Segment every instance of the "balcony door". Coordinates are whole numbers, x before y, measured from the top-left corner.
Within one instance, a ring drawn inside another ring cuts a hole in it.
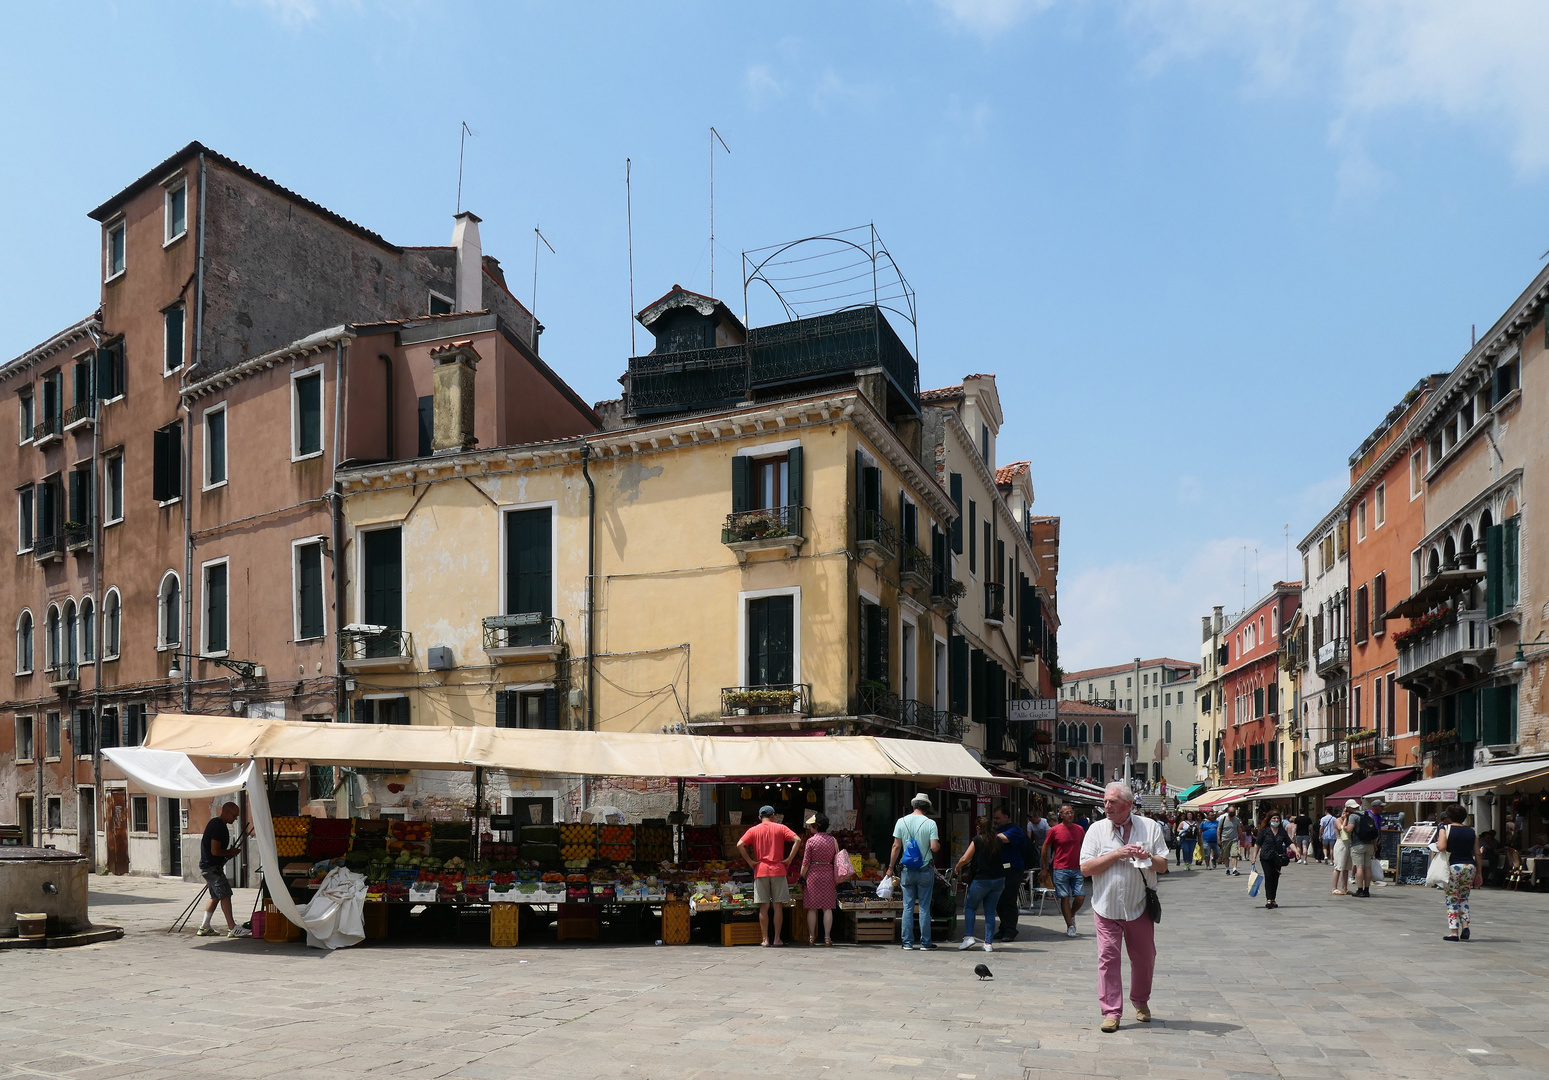
[[[511,628],[511,643],[520,647],[549,641],[547,621],[553,614],[553,574],[552,507],[533,508],[505,513],[505,615],[527,614],[539,616],[542,622]]]
[[[746,609],[747,631],[746,686],[784,686],[794,683],[794,595],[775,595],[748,599]]]
[[[403,625],[402,568],[402,528],[394,527],[362,533],[362,618],[364,623],[401,630]],[[394,656],[401,650],[395,635],[372,636],[366,643],[368,656]]]

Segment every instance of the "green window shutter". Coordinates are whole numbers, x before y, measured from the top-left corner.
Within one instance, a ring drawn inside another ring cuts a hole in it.
[[[308,544],[298,548],[298,594],[297,601],[299,638],[306,639],[322,637],[324,633],[324,603],[320,544]]]
[[[788,505],[794,507],[804,506],[804,454],[801,445],[789,449],[787,460],[787,469]]]
[[[1480,722],[1480,705],[1479,694],[1474,691],[1465,691],[1457,694],[1457,723],[1458,737],[1461,742],[1475,742],[1481,737]]]
[[[506,585],[506,605],[508,614],[538,613],[546,618],[552,615],[553,554],[552,549],[552,509],[545,507],[536,509],[510,512],[506,515],[507,542]]]
[[[949,639],[948,661],[949,705],[951,711],[961,716],[969,715],[969,674],[970,666],[968,639],[958,635],[951,635]]]
[[[975,501],[969,499],[968,508],[968,557],[970,573],[977,573],[977,509]]]
[[[1520,515],[1515,515],[1505,520],[1502,525],[1503,568],[1501,590],[1501,603],[1504,610],[1516,607],[1518,603],[1519,555],[1519,535]]]
[[[205,615],[206,625],[206,645],[211,652],[225,652],[228,648],[228,614],[227,605],[228,567],[224,563],[207,568],[205,585],[206,593]]]
[[[872,678],[872,659],[871,650],[872,628],[872,606],[865,599],[859,600],[857,632],[857,640],[858,680],[863,682]]]
[[[863,469],[864,487],[864,507],[873,514],[880,519],[882,510],[880,471],[879,467],[871,466]]]
[[[509,705],[510,691],[496,691],[495,696],[495,728],[507,728],[513,726]]]
[[[365,623],[399,629],[403,626],[402,600],[402,531],[400,527],[367,531],[362,534],[363,589],[363,615]]]
[[[961,474],[951,473],[949,477],[949,487],[951,498],[958,511],[958,516],[952,521],[950,539],[952,552],[959,555],[963,554],[963,524],[962,520],[963,502],[963,479]]]
[[[1503,525],[1492,525],[1486,531],[1486,549],[1487,569],[1486,589],[1487,617],[1494,618],[1505,610],[1503,601],[1504,543],[1505,529]]]
[[[987,695],[986,658],[983,651],[975,649],[970,652],[970,663],[972,698],[970,704],[970,718],[977,723],[985,723],[987,718]]]
[[[1478,736],[1479,740],[1487,744],[1494,744],[1504,741],[1499,738],[1500,697],[1502,688],[1494,687],[1486,687],[1478,692],[1480,721]]]
[[[357,699],[351,703],[352,705],[353,722],[359,724],[371,722],[370,713],[370,702],[365,699]]]
[[[743,513],[752,509],[754,496],[753,487],[753,461],[750,457],[738,455],[732,459],[732,513]]]
[[[542,705],[543,709],[543,721],[545,729],[558,730],[560,726],[559,719],[559,689],[551,687],[543,691]]]

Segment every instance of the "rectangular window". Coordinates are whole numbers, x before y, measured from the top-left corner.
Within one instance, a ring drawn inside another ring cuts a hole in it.
[[[1514,359],[1510,362],[1502,365],[1497,368],[1494,375],[1493,396],[1497,404],[1509,394],[1518,389],[1518,361]]]
[[[422,458],[431,456],[433,452],[434,410],[434,398],[430,395],[418,398],[417,405],[417,456]]]
[[[295,376],[292,381],[293,405],[293,461],[322,453],[322,374],[320,369],[314,369],[307,373]]]
[[[229,637],[228,580],[228,564],[224,561],[206,564],[203,569],[203,603],[204,636],[203,651],[208,654],[222,654],[228,651]]]
[[[68,477],[67,500],[65,530],[69,532],[86,528],[90,523],[93,501],[91,486],[93,473],[91,464],[87,463],[73,468]]]
[[[187,233],[187,191],[186,182],[180,181],[166,190],[164,200],[164,245],[169,244]]]
[[[1495,618],[1515,608],[1518,603],[1519,516],[1514,516],[1499,524],[1486,528],[1486,604],[1488,617]]]
[[[454,305],[453,301],[437,293],[430,292],[428,298],[428,306],[429,314],[435,316],[452,314]]]
[[[295,632],[297,641],[324,637],[324,600],[322,566],[322,545],[320,541],[295,544]]]
[[[1410,454],[1409,463],[1410,500],[1412,500],[1421,494],[1423,478],[1425,472],[1424,461],[1424,449],[1416,449]]]
[[[23,444],[32,441],[35,422],[34,399],[33,393],[29,390],[18,395],[19,413],[19,442]]]
[[[1364,540],[1367,534],[1367,504],[1364,498],[1357,504],[1356,519],[1356,525],[1357,541],[1359,542]]]
[[[125,389],[124,362],[124,341],[120,339],[97,350],[96,361],[97,396],[100,401],[107,402],[123,396]]]
[[[977,511],[976,502],[970,499],[968,503],[968,557],[970,574],[977,574]]]
[[[121,453],[107,458],[105,464],[105,524],[111,524],[121,521],[124,515],[124,461]]]
[[[17,518],[18,540],[17,550],[18,554],[31,551],[34,543],[34,490],[32,485],[18,489]]]
[[[159,503],[166,503],[182,497],[182,427],[180,422],[175,422],[153,433],[153,499]]]
[[[548,507],[509,511],[504,516],[506,551],[505,614],[537,614],[547,618],[553,615],[553,509]]]
[[[1394,737],[1396,733],[1396,721],[1397,717],[1396,708],[1396,674],[1390,674],[1387,678],[1386,704],[1387,724],[1386,733],[1389,738]]]
[[[204,415],[204,488],[209,489],[227,483],[227,456],[226,405],[223,403],[205,410]]]
[[[1364,726],[1364,721],[1362,696],[1363,688],[1358,685],[1351,688],[1351,704],[1352,708],[1350,726],[1350,730],[1361,730]]]
[[[52,796],[46,799],[46,828],[51,831],[62,829],[62,801],[60,797]]]
[[[131,819],[130,828],[132,832],[141,833],[149,832],[149,800],[147,796],[136,795],[130,797],[130,815]]]
[[[126,268],[126,224],[121,220],[106,227],[104,241],[104,280],[111,280],[124,273]]]
[[[108,708],[103,710],[98,724],[99,746],[103,748],[119,747],[120,728],[119,723],[119,714],[117,708]],[[90,712],[86,711],[86,722],[90,724]]]
[[[36,488],[36,516],[35,537],[54,538],[60,533],[64,510],[60,478],[55,475],[45,478]]]
[[[41,381],[42,394],[40,424],[34,427],[34,437],[39,438],[49,434],[57,435],[61,432],[63,407],[63,376],[61,371],[55,370],[44,375]],[[40,432],[39,427],[45,429]]]
[[[1373,634],[1379,636],[1385,633],[1385,614],[1387,609],[1385,572],[1377,574],[1372,583],[1372,606]]]
[[[1370,607],[1369,598],[1369,589],[1365,584],[1356,589],[1354,617],[1354,641],[1358,644],[1364,644],[1368,639]]]
[[[496,727],[521,729],[556,730],[560,728],[559,715],[558,691],[552,687],[538,691],[500,691],[496,693]]]
[[[354,723],[387,724],[406,726],[411,723],[409,701],[406,696],[390,696],[385,697],[357,699],[353,704]],[[497,727],[498,725],[500,701],[503,692],[497,692]]]
[[[176,305],[164,311],[164,373],[171,373],[181,369],[184,363],[185,311],[183,305]]]
[[[1379,676],[1374,682],[1372,690],[1373,716],[1374,721],[1373,728],[1380,733],[1384,725],[1384,709],[1383,678]]]
[[[362,563],[362,621],[368,624],[398,629],[403,627],[402,592],[402,527],[391,527],[361,533]]]
[[[1385,506],[1385,484],[1378,484],[1374,493],[1374,519],[1376,528],[1385,524],[1386,511]]]
[[[746,686],[774,686],[789,685],[794,682],[794,596],[788,594],[747,599],[747,625]]]
[[[142,703],[132,703],[124,707],[124,737],[126,746],[138,746],[143,743],[147,727],[145,718],[146,706]]]
[[[95,733],[94,719],[89,710],[78,710],[73,714],[71,735],[75,756],[84,758],[92,756],[93,750],[92,744]],[[59,714],[50,714],[52,718]]]
[[[33,760],[34,750],[34,718],[29,716],[19,716],[15,718],[16,732],[16,760],[29,762]]]

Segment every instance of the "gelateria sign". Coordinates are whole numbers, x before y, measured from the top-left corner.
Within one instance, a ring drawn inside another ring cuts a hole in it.
[[[1009,793],[1009,785],[992,781],[978,780],[971,778],[949,778],[945,789],[953,793],[974,795],[985,797],[1007,797]]]

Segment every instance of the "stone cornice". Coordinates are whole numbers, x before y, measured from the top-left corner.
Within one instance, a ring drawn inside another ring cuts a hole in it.
[[[225,387],[251,375],[296,358],[308,356],[332,347],[339,342],[350,340],[357,336],[349,326],[341,325],[320,331],[274,350],[257,356],[183,387],[180,395],[190,400]]]
[[[94,313],[57,333],[44,342],[0,366],[0,380],[6,379],[54,356],[71,345],[101,330],[100,311]]]

